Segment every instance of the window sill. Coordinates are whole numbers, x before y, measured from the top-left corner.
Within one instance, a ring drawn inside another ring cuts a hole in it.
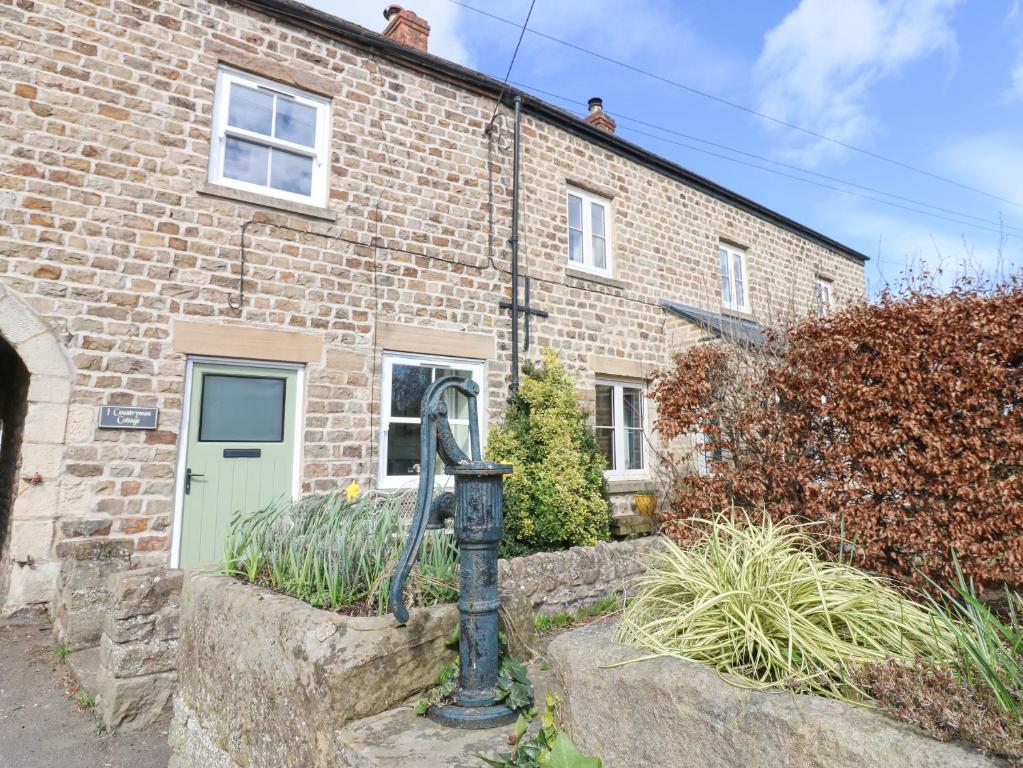
[[[737,309],[722,305],[720,312],[721,315],[727,317],[744,320],[754,320],[754,315],[750,309]]]
[[[620,289],[625,289],[625,284],[621,281],[606,275],[602,275],[589,271],[566,266],[566,276],[577,279],[595,282],[610,287]]]
[[[658,490],[659,486],[657,479],[645,477],[616,477],[610,476],[606,478],[609,494],[614,495],[633,493],[639,491]]]
[[[273,196],[240,190],[217,184],[206,182],[199,187],[198,192],[201,195],[219,198],[252,205],[295,213],[305,216],[333,222],[337,220],[337,213],[329,208],[280,199]]]

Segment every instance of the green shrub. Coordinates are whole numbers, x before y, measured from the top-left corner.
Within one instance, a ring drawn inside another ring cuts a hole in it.
[[[721,515],[709,523],[706,533],[686,549],[668,541],[664,550],[650,556],[647,572],[638,578],[636,596],[625,606],[617,640],[657,656],[674,656],[709,664],[720,672],[737,676],[739,685],[757,689],[780,687],[847,700],[863,698],[853,687],[853,673],[862,665],[892,658],[942,661],[952,656],[952,637],[929,608],[907,599],[887,580],[860,571],[844,563],[826,562],[820,558],[820,540],[805,526],[771,522],[766,516],[762,525]]]
[[[225,546],[225,571],[296,597],[314,606],[334,610],[357,608],[360,612],[382,614],[389,610],[389,583],[405,542],[406,526],[401,517],[402,496],[356,497],[339,492],[305,499],[293,504],[272,504],[258,512],[238,515],[231,522]],[[455,600],[457,596],[457,544],[449,531],[429,531],[424,539],[418,564],[408,580],[408,596],[410,605],[428,605]]]
[[[574,382],[552,350],[544,349],[539,364],[525,364],[520,388],[509,403],[503,423],[490,431],[486,453],[488,459],[513,465],[515,471],[505,479],[505,531],[500,553],[506,557],[594,544],[609,537],[610,507],[603,475],[607,463],[587,422],[587,414],[578,402]]]

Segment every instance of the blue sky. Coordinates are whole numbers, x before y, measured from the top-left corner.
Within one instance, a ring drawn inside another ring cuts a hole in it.
[[[665,78],[987,193],[982,194],[799,132],[527,32],[510,79],[526,91],[544,90],[574,101],[536,94],[580,114],[588,97],[602,96],[607,110],[618,117],[619,134],[871,256],[867,277],[873,289],[896,280],[908,266],[942,271],[945,282],[960,271],[1006,272],[1023,266],[1023,11],[1018,0],[750,0],[728,3],[712,0],[538,0],[528,28],[603,54]],[[409,0],[404,4],[431,22],[431,51],[499,78],[504,77],[519,30],[448,0]],[[313,5],[381,32],[383,3],[373,0],[310,0]],[[522,24],[530,0],[463,0],[465,4]],[[637,120],[806,170],[794,170],[643,125]],[[854,195],[767,172],[767,168],[859,194]],[[680,142],[754,165],[744,165],[679,146]]]

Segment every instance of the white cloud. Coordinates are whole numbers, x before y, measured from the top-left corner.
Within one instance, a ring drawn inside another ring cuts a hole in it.
[[[1018,101],[1023,100],[1023,18],[1021,18],[1019,0],[1014,0],[1004,20],[1003,26],[1009,29],[1013,39],[1012,44],[1016,49],[1015,62],[1010,73],[1011,83],[1005,94],[1005,101]]]
[[[802,0],[797,8],[766,34],[764,47],[753,71],[760,111],[848,143],[863,141],[878,127],[870,113],[869,96],[871,88],[882,79],[896,74],[908,64],[943,50],[955,51],[955,35],[951,25],[952,11],[960,0],[845,0],[840,5],[832,0]],[[805,163],[818,162],[840,147],[780,128],[784,132],[786,154]]]
[[[467,66],[473,65],[471,56],[460,29],[467,11],[446,0],[412,0],[402,4],[430,23],[429,52]],[[372,31],[382,32],[387,25],[382,12],[389,3],[382,0],[305,0],[312,6],[360,25]]]
[[[970,185],[1011,201],[1023,204],[1023,134],[1010,132],[992,132],[961,138],[951,141],[938,151],[935,159],[948,174]],[[1004,214],[1018,221],[1023,213],[1022,207],[992,200],[992,206],[1002,209]]]

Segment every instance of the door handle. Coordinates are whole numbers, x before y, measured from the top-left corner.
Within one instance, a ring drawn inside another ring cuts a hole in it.
[[[186,468],[185,477],[184,492],[186,495],[190,494],[192,478],[202,478],[206,476],[203,474],[193,473],[190,468]]]

